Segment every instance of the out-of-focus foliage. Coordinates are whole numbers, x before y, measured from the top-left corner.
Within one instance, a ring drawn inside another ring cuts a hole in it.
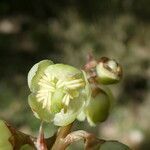
[[[115,59],[122,64],[124,73],[123,79],[121,83],[113,87],[113,92],[117,100],[117,105],[106,122],[96,128],[91,128],[85,123],[77,123],[78,127],[90,130],[96,133],[101,137],[108,139],[116,139],[136,149],[141,149],[148,150],[150,146],[150,130],[149,126],[150,118],[149,108],[150,104],[149,84],[150,72],[149,66],[150,50],[150,0],[91,0],[60,0],[62,1],[54,0],[19,0],[13,1],[1,0],[0,3],[0,102],[0,117],[10,122],[25,132],[33,132],[36,134],[40,122],[34,118],[27,103],[27,99],[29,92],[27,86],[27,74],[32,65],[43,59],[51,59],[55,62],[61,62],[76,66],[80,68],[85,63],[87,52],[92,51],[96,57],[106,56]],[[55,127],[46,125],[46,136],[48,131],[53,134]]]

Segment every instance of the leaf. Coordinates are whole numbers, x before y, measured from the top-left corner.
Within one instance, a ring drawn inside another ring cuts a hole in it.
[[[102,144],[101,145],[99,150],[130,150],[130,148],[124,144],[117,141],[107,141]]]

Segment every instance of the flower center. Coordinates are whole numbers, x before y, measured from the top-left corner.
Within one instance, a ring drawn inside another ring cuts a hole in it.
[[[62,80],[50,75],[45,73],[41,78],[38,83],[38,84],[40,87],[36,95],[38,102],[42,102],[42,107],[47,109],[50,110],[52,99],[53,94],[59,89],[63,89],[63,91],[64,95],[61,101],[65,106],[68,106],[71,99],[72,99],[79,96],[79,94],[78,89],[79,89],[85,86],[85,83],[83,79],[81,78],[76,79],[74,78],[69,78],[66,80]]]

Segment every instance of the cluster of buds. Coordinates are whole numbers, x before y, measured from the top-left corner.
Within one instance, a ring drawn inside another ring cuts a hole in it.
[[[88,63],[84,66],[84,69],[86,72],[92,93],[91,91],[91,99],[88,105],[82,112],[78,117],[79,120],[83,120],[86,118],[91,126],[95,126],[98,123],[102,122],[106,120],[109,114],[113,104],[113,101],[114,99],[110,89],[104,85],[106,85],[113,84],[119,82],[122,77],[122,68],[115,60],[104,57],[100,58],[100,60],[96,61],[93,57],[89,57]]]
[[[112,100],[112,95],[109,89],[101,88],[101,85],[116,83],[121,79],[122,74],[122,70],[119,64],[114,60],[103,57],[98,61],[92,59],[88,62],[82,70],[76,68],[69,65],[61,64],[55,64],[49,60],[45,60],[41,61],[33,66],[29,72],[28,77],[28,85],[30,89],[31,93],[29,96],[29,104],[35,116],[43,121],[49,122],[53,122],[56,126],[65,126],[73,122],[77,118],[81,120],[87,119],[90,125],[94,125],[100,122],[103,122],[107,117],[110,111]]]

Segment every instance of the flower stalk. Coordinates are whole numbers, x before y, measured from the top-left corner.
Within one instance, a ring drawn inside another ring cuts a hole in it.
[[[57,149],[61,150],[65,150],[67,146],[65,142],[64,142],[67,135],[70,134],[72,126],[73,126],[73,123],[72,123],[68,125],[63,127],[60,127],[57,134],[57,137],[54,144],[52,148],[52,150],[59,150]]]

